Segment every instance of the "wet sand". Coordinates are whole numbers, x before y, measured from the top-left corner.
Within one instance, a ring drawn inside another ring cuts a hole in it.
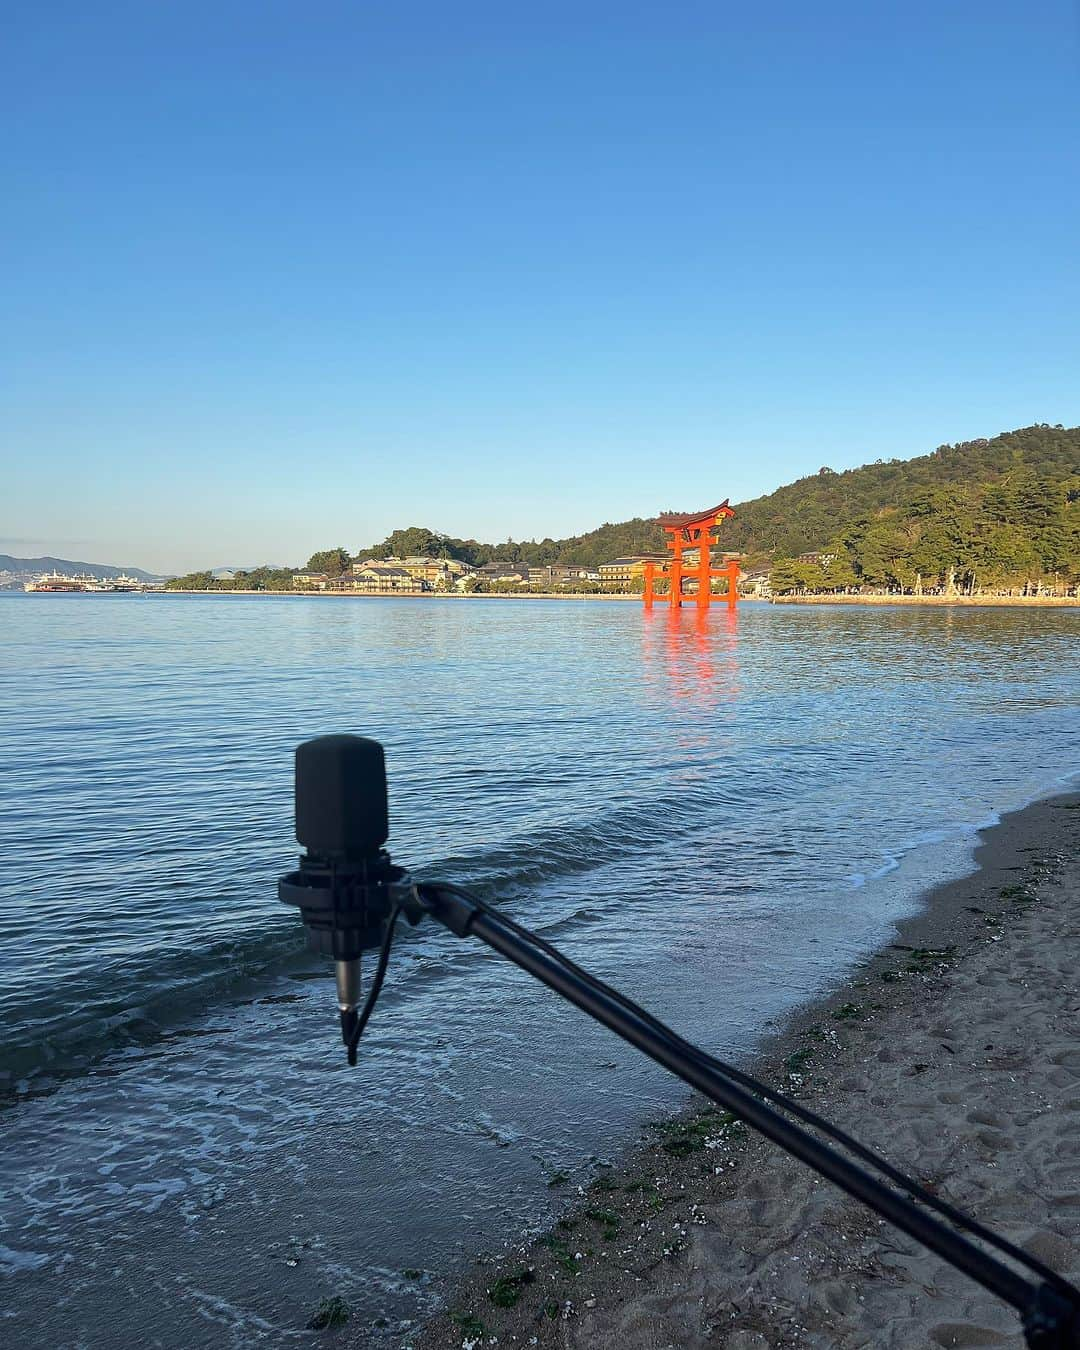
[[[866,961],[851,980],[795,1018],[748,1067],[855,1134],[927,1185],[1074,1280],[1080,1279],[1080,908],[1076,907],[1080,793],[1034,804],[983,834],[973,875],[934,890],[921,914],[899,927],[895,943]],[[646,1141],[614,1169],[598,1169],[544,1236],[478,1262],[472,1275],[447,1292],[447,1309],[401,1343],[416,1350],[487,1345],[642,1350],[686,1348],[1022,1346],[1019,1323],[1012,1310],[769,1144],[699,1099],[684,1115],[649,1127]],[[355,1347],[367,1344],[367,1334],[350,1327],[340,1339]]]

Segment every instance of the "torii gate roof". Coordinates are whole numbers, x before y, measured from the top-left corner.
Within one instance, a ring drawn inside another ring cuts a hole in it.
[[[736,513],[729,505],[729,499],[725,499],[722,503],[712,508],[700,512],[687,514],[670,513],[657,516],[657,522],[663,527],[669,529],[677,529],[704,522],[715,518],[719,515],[732,516]]]

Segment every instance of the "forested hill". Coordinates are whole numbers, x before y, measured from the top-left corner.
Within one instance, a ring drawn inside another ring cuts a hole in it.
[[[732,548],[792,556],[821,549],[832,542],[840,529],[890,509],[903,509],[930,489],[956,486],[969,491],[1010,480],[1033,479],[1059,484],[1080,475],[1080,429],[1042,424],[1002,434],[993,438],[939,446],[933,453],[908,460],[881,460],[837,474],[827,467],[765,496],[738,505],[736,518],[726,525],[724,538],[733,540]]]
[[[747,553],[751,563],[775,556],[793,556],[830,547],[842,534],[881,515],[907,518],[909,510],[926,515],[926,493],[941,490],[930,509],[942,525],[951,515],[964,516],[965,528],[978,530],[983,513],[988,523],[1026,528],[1022,499],[1026,485],[1036,484],[1061,501],[1080,495],[1080,429],[1040,424],[990,438],[937,447],[933,453],[908,460],[881,460],[838,473],[828,467],[762,497],[736,504],[736,517],[723,526],[721,545]],[[492,544],[450,538],[420,526],[396,531],[380,544],[360,551],[358,557],[422,554],[457,557],[473,564],[496,561],[595,565],[626,554],[664,550],[664,535],[654,521],[638,518],[565,539]],[[710,501],[689,501],[674,509],[691,510],[714,504]],[[717,467],[715,496],[723,493],[722,468]],[[986,501],[987,488],[1010,489],[998,490]]]

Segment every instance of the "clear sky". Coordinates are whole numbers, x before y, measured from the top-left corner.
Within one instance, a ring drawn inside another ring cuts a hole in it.
[[[1080,44],[1071,0],[702,0],[543,0],[213,0],[8,0],[4,12],[0,228],[5,252],[0,549],[184,571],[188,566],[303,561],[315,547],[368,544],[409,523],[482,538],[559,536],[663,508],[744,499],[827,464],[836,469],[1040,421],[1080,423]]]

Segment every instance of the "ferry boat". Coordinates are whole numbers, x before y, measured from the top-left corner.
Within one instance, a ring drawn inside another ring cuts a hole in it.
[[[44,573],[33,581],[25,583],[24,588],[25,592],[80,592],[86,589],[85,582],[82,578],[61,574],[55,570],[51,573]]]
[[[94,579],[94,584],[87,588],[91,590],[104,591],[112,593],[128,593],[141,592],[146,589],[145,584],[136,579],[121,572],[117,577],[106,579]]]
[[[24,592],[98,593],[139,593],[146,589],[145,584],[123,573],[114,578],[100,578],[87,574],[68,576],[55,570],[51,573],[45,573],[33,580],[24,584]]]

